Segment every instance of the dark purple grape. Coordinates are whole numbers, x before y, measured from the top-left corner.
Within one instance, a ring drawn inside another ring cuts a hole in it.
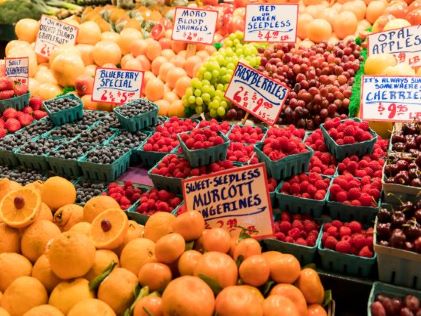
[[[398,248],[403,248],[406,240],[406,237],[404,233],[401,229],[395,229],[392,233],[390,238],[389,241],[391,247]]]

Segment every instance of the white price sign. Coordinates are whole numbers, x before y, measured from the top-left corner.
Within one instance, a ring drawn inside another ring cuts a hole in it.
[[[140,98],[143,81],[144,73],[140,71],[103,68],[97,68],[95,75],[93,88],[92,101],[98,102],[122,104],[132,100]]]
[[[298,4],[248,4],[246,8],[244,36],[244,41],[259,42],[278,42],[295,43],[297,36],[298,10]]]
[[[40,26],[35,45],[35,52],[40,55],[44,57],[49,57],[53,50],[58,46],[65,44],[75,44],[78,32],[78,28],[72,25],[46,16],[42,16],[40,22]]]
[[[225,97],[235,104],[238,107],[258,118],[269,125],[275,124],[289,92],[289,88],[275,81],[256,70],[246,65],[239,62],[237,65],[230,83],[225,93]]]
[[[10,78],[15,82],[20,82],[21,84],[28,85],[29,71],[29,58],[27,57],[19,57],[15,58],[5,58],[5,62],[6,76]]]
[[[368,55],[383,54],[393,54],[399,63],[406,62],[413,67],[421,67],[421,24],[413,26],[382,32],[372,34],[368,36]]]
[[[400,76],[396,77],[380,76],[363,76],[362,81],[362,86],[360,116],[363,120],[374,121],[402,122],[411,121],[417,118],[421,118],[421,77],[409,76],[410,77]]]
[[[172,35],[172,39],[176,41],[181,41],[189,43],[194,43],[213,44],[214,35],[216,30],[216,24],[218,16],[218,12],[214,10],[208,10],[193,8],[178,7],[175,9],[174,24]]]

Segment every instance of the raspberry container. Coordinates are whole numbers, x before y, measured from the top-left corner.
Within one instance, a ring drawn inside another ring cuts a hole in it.
[[[57,97],[53,100],[64,98],[69,98],[77,102],[78,105],[58,111],[53,113],[49,110],[48,105],[52,100],[48,100],[43,102],[44,107],[47,112],[49,117],[55,126],[60,126],[67,123],[75,122],[83,117],[83,104],[80,98],[75,95],[71,93]]]
[[[150,168],[154,166],[162,159],[168,154],[172,153],[176,153],[179,147],[180,146],[178,146],[174,148],[169,152],[165,152],[145,151],[144,148],[143,148],[147,141],[152,135],[145,139],[145,141],[137,148],[133,149],[133,154],[135,157],[136,161],[140,162],[144,167]]]
[[[372,316],[371,309],[371,304],[375,302],[376,297],[380,294],[385,295],[392,297],[396,297],[401,298],[405,297],[407,295],[413,295],[421,299],[421,292],[413,289],[395,286],[379,282],[374,282],[371,289],[368,301],[367,308],[367,315]]]
[[[276,239],[263,239],[261,242],[262,248],[263,246],[264,251],[277,251],[282,253],[286,253],[294,255],[300,262],[302,266],[304,266],[315,262],[317,254],[317,249],[318,241],[322,236],[322,232],[320,228],[318,237],[316,242],[314,246],[307,246],[286,242],[281,241]]]
[[[284,182],[281,182],[276,189],[275,193],[279,208],[284,211],[294,214],[304,214],[312,216],[314,218],[320,218],[325,208],[326,204],[329,194],[328,188],[327,192],[323,200],[318,200],[299,197],[280,192],[282,188]],[[326,176],[330,181],[329,188],[332,182],[332,178]]]
[[[349,221],[356,220],[361,222],[365,224],[372,223],[376,216],[380,206],[375,207],[365,206],[356,206],[348,205],[338,202],[334,201],[330,201],[328,196],[327,203],[327,211],[329,215],[332,219],[338,219],[342,221]]]
[[[193,150],[189,149],[186,145],[181,138],[180,134],[188,134],[192,132],[187,132],[185,133],[177,134],[178,139],[184,155],[189,162],[192,168],[197,168],[195,167],[205,166],[215,162],[224,160],[226,159],[227,151],[229,145],[229,141],[227,137],[221,132],[217,132],[219,136],[223,138],[224,143],[214,146],[208,148]]]
[[[160,161],[159,161],[149,170],[148,171],[148,175],[149,177],[152,181],[155,188],[160,189],[164,189],[175,194],[182,194],[182,180],[184,179],[172,177],[168,177],[152,173],[152,170],[156,168]]]
[[[376,218],[374,236],[374,249],[377,255],[379,278],[380,281],[415,289],[421,290],[421,255],[417,253],[395,248],[383,246],[377,243],[377,220]]]
[[[0,114],[1,114],[8,108],[13,108],[17,110],[21,110],[26,106],[29,104],[30,93],[28,91],[28,93],[18,96],[3,100],[0,100]]]
[[[302,173],[307,172],[309,164],[310,159],[314,153],[313,149],[306,145],[308,152],[290,155],[280,160],[276,161],[272,161],[262,150],[263,146],[262,142],[255,144],[255,151],[260,161],[264,162],[268,171],[269,176],[273,177],[277,180],[281,180],[286,179],[294,175]]]
[[[320,256],[320,261],[323,269],[330,271],[356,276],[362,277],[366,277],[373,276],[375,271],[376,265],[376,260],[377,256],[375,251],[373,257],[369,258],[357,256],[357,255],[341,253],[327,248],[323,248],[322,244],[322,240],[323,239],[319,238],[317,247],[319,256]],[[323,232],[323,225],[320,230]]]
[[[82,172],[83,178],[94,181],[113,181],[117,179],[121,175],[129,168],[131,150],[129,150],[112,163],[110,164],[106,164],[94,163],[87,161],[87,154],[78,160],[78,164]]]
[[[370,128],[369,131],[373,137],[372,139],[365,141],[352,144],[338,145],[328,133],[324,127],[324,123],[319,126],[322,131],[326,145],[330,153],[334,155],[337,161],[341,161],[345,158],[354,155],[362,156],[366,154],[370,154],[373,150],[374,145],[377,141],[378,135]],[[357,118],[347,119],[352,120],[359,122],[361,122],[361,120]],[[345,119],[340,122],[346,121]]]
[[[131,132],[135,132],[148,127],[152,127],[157,124],[158,110],[158,106],[155,104],[145,99],[145,101],[149,102],[152,106],[153,110],[142,113],[133,117],[127,117],[121,114],[119,107],[115,107],[113,110],[117,117],[122,127],[127,130]],[[135,100],[127,103],[122,106],[128,105],[132,105],[130,104],[138,101]]]

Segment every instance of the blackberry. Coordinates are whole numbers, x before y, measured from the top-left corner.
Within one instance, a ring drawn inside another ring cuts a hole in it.
[[[78,102],[70,98],[71,97],[63,96],[65,97],[58,98],[44,102],[44,104],[47,110],[51,113],[56,113],[62,110],[67,109],[78,106],[79,104]]]

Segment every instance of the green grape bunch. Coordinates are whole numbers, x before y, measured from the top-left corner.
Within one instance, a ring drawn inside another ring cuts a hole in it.
[[[191,81],[191,87],[187,88],[182,100],[187,114],[194,114],[208,113],[211,117],[216,118],[218,117],[223,118],[231,106],[230,102],[223,96],[233,75],[235,67],[239,61],[256,69],[260,63],[260,59],[257,48],[254,44],[243,42],[243,32],[236,32],[228,36],[223,42],[223,46],[208,59],[199,69],[195,77]]]

